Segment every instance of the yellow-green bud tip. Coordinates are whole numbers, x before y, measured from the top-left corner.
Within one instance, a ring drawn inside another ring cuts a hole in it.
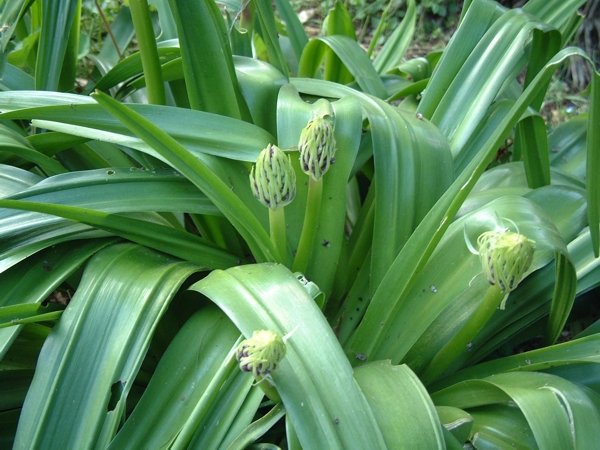
[[[496,285],[503,291],[507,293],[513,291],[524,277],[532,262],[535,248],[535,242],[518,233],[507,231],[488,231],[480,235],[477,241],[479,248],[479,254],[485,276],[491,285]]]
[[[336,145],[333,130],[333,125],[331,119],[324,117],[318,116],[311,120],[302,131],[298,147],[300,154],[301,169],[309,175],[317,182],[335,161],[334,155],[336,151]]]
[[[240,364],[239,366],[242,371],[249,372],[256,378],[268,376],[272,372],[276,370],[281,360],[285,357],[286,351],[286,346],[282,337],[276,332],[269,330],[254,331],[252,337],[241,342],[237,349],[236,356]]]
[[[290,157],[281,150],[277,146],[269,144],[260,154],[255,165],[250,172],[250,178],[251,188],[254,195],[262,204],[274,210],[287,205],[293,200],[296,194],[296,176],[291,164]]]

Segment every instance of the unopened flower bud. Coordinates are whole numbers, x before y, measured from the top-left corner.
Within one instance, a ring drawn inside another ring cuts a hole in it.
[[[250,178],[251,188],[254,195],[262,204],[274,210],[288,204],[294,199],[296,192],[296,176],[291,163],[290,157],[281,150],[277,146],[269,144],[260,154],[255,165],[250,172]]]
[[[311,120],[302,131],[298,147],[300,154],[300,159],[302,170],[309,175],[317,182],[335,161],[334,156],[336,149],[336,145],[333,130],[333,125],[330,119],[318,116]]]
[[[266,377],[272,372],[277,369],[279,363],[286,356],[286,345],[283,338],[276,332],[269,330],[254,331],[252,337],[241,342],[237,349],[236,356],[240,364],[239,366],[242,371],[249,372],[256,378],[261,377]]]
[[[479,254],[485,276],[491,285],[497,285],[502,291],[509,293],[515,289],[523,278],[532,263],[535,247],[535,242],[518,233],[507,231],[488,231],[480,235],[477,241],[479,248]]]

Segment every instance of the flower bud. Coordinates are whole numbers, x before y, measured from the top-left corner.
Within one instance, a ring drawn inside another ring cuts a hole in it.
[[[290,157],[281,150],[277,146],[269,144],[260,154],[255,165],[250,172],[250,178],[251,188],[254,195],[262,204],[274,210],[288,204],[294,199],[296,192],[296,176],[291,164]]]
[[[279,363],[285,357],[286,351],[286,346],[282,337],[276,332],[269,330],[254,331],[252,337],[241,342],[237,349],[236,354],[238,360],[242,371],[249,372],[256,378],[261,377],[267,377],[272,371],[276,370]]]
[[[329,166],[335,162],[334,155],[336,151],[336,145],[333,132],[333,124],[328,118],[317,116],[309,122],[302,132],[298,146],[302,170],[309,175],[317,182],[329,168]]]
[[[491,285],[496,285],[503,291],[507,293],[514,291],[526,273],[532,263],[535,247],[535,242],[518,233],[507,231],[488,231],[480,235],[477,241],[479,248],[480,259],[483,267],[483,272]]]

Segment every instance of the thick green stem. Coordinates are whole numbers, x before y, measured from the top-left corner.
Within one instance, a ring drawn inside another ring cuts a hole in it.
[[[302,231],[298,247],[294,262],[292,272],[298,272],[305,273],[308,266],[308,263],[311,255],[315,237],[320,209],[322,196],[323,183],[322,178],[316,181],[311,177],[309,177],[309,182],[308,195],[304,220]]]
[[[146,82],[146,87],[148,95],[148,103],[153,104],[164,105],[166,101],[164,85],[154,31],[147,0],[130,0],[129,4],[135,31],[136,32],[142,64]]]
[[[433,358],[428,366],[420,377],[425,385],[433,381],[441,374],[465,351],[469,349],[469,345],[490,319],[499,306],[505,298],[507,294],[496,285],[491,285],[486,292],[484,298],[476,310],[467,321],[460,329]]]
[[[286,244],[286,228],[284,207],[280,207],[274,210],[269,207],[270,231],[270,237],[279,255],[279,262],[285,265],[287,253]]]

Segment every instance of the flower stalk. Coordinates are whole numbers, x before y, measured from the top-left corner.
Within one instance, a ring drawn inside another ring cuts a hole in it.
[[[336,144],[333,132],[333,124],[329,116],[325,114],[314,117],[302,131],[298,147],[300,154],[300,164],[302,169],[309,177],[308,195],[302,231],[292,270],[296,272],[306,273],[316,233],[322,198],[323,184],[322,177],[335,161],[334,155],[336,150]]]

